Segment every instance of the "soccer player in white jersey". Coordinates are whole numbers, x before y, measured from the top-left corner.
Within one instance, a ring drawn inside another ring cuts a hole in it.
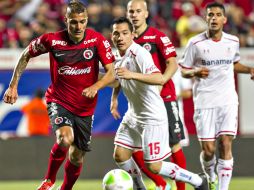
[[[227,20],[225,16],[225,9],[223,5],[218,3],[212,3],[207,5],[206,10],[206,19],[208,26],[207,31],[196,36],[190,39],[180,62],[182,69],[182,75],[185,77],[195,77],[193,89],[194,106],[195,110],[194,117],[198,138],[201,143],[201,149],[200,160],[203,170],[209,175],[210,181],[210,189],[228,190],[232,174],[233,167],[232,142],[237,133],[238,101],[238,97],[235,89],[234,72],[250,74],[252,79],[254,79],[254,69],[240,64],[239,45],[239,39],[235,36],[223,32],[223,26]],[[218,141],[218,161],[215,155],[216,148],[216,141]],[[216,179],[218,175],[218,182]]]
[[[144,190],[146,189],[142,180],[141,173],[139,169],[132,158],[132,154],[135,149],[141,149],[144,153],[144,160],[148,169],[154,173],[166,176],[172,179],[189,183],[197,189],[203,190],[208,189],[208,183],[204,174],[198,175],[181,168],[177,165],[173,163],[162,161],[171,155],[171,151],[168,142],[168,126],[167,113],[158,86],[163,84],[163,77],[159,70],[154,64],[151,54],[144,48],[133,41],[134,34],[132,25],[127,18],[122,17],[114,20],[112,27],[112,41],[117,49],[115,67],[116,75],[119,85],[113,89],[111,104],[111,112],[115,119],[121,118],[117,108],[118,103],[117,98],[120,89],[122,89],[128,101],[128,109],[117,131],[114,142],[115,145],[114,156],[116,163],[120,168],[130,173],[133,178],[134,184],[134,189]]]

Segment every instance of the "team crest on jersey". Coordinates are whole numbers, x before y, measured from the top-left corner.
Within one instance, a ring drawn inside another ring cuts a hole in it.
[[[143,46],[144,48],[150,52],[151,50],[151,45],[149,43],[145,43]]]
[[[93,51],[89,49],[86,49],[83,54],[86,59],[89,60],[93,57]]]
[[[57,125],[62,123],[63,122],[63,118],[62,117],[59,117],[55,118],[55,122],[54,120],[55,124],[57,124]]]

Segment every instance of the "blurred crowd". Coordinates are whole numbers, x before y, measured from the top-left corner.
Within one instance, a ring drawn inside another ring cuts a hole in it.
[[[0,48],[23,48],[27,46],[32,39],[39,36],[44,33],[63,29],[65,27],[64,20],[64,13],[68,0],[0,0]],[[203,20],[204,8],[206,4],[215,0],[147,0],[150,9],[149,23],[167,34],[170,38],[176,47],[184,47],[189,38],[198,33],[206,29],[206,25]],[[240,40],[241,47],[254,47],[254,0],[218,0],[216,1],[225,4],[228,20],[225,27],[225,31],[238,36]],[[125,16],[126,6],[128,0],[81,0],[87,5],[89,17],[88,27],[93,28],[97,31],[102,33],[105,37],[110,38],[110,25],[112,20],[116,17]]]

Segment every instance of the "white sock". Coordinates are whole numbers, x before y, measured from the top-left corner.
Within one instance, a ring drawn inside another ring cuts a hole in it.
[[[159,173],[159,174],[163,175],[177,181],[180,181],[188,183],[196,187],[200,186],[202,183],[202,178],[198,175],[196,174],[181,168],[177,165],[173,163],[169,162],[164,162],[163,160],[161,169]]]
[[[233,158],[229,160],[218,159],[217,169],[219,184],[219,190],[227,190],[229,189],[229,185],[231,180],[233,168]]]
[[[140,170],[133,159],[131,158],[128,160],[123,162],[119,162],[117,163],[116,161],[116,163],[120,169],[122,169],[126,171],[132,176],[133,180],[134,189],[137,188],[139,188],[146,189],[144,184]]]
[[[200,155],[200,161],[203,171],[208,175],[210,179],[208,179],[212,182],[214,182],[216,179],[215,167],[216,165],[216,159],[215,155],[210,161],[205,161],[203,158],[203,152],[201,152]]]

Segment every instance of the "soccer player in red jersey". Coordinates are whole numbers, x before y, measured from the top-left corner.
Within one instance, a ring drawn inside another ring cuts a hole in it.
[[[144,0],[132,0],[128,2],[127,9],[127,15],[134,27],[134,32],[135,36],[134,41],[139,44],[146,48],[151,54],[153,58],[154,63],[160,70],[163,74],[164,80],[164,84],[161,92],[161,96],[163,99],[167,110],[169,126],[169,142],[172,152],[171,161],[175,163],[182,168],[186,169],[186,162],[184,154],[180,145],[180,140],[184,139],[184,132],[182,123],[180,119],[179,114],[176,94],[174,84],[171,79],[178,67],[176,60],[176,54],[175,49],[169,38],[163,33],[157,29],[148,25],[146,21],[148,14],[147,5]],[[154,175],[145,169],[143,159],[143,152],[138,151],[133,154],[134,159],[144,173],[155,182],[156,186],[164,190],[166,186],[166,183],[164,179],[158,175]],[[185,184],[181,182],[176,182],[177,188],[179,190],[185,190]]]
[[[51,78],[52,83],[47,90],[45,97],[47,102],[48,112],[56,137],[56,141],[51,150],[49,160],[48,169],[43,182],[38,188],[38,190],[51,190],[53,188],[58,170],[68,154],[68,158],[64,167],[64,180],[59,190],[71,190],[75,182],[78,178],[81,172],[84,156],[86,152],[90,151],[91,130],[92,126],[94,110],[97,102],[97,91],[114,81],[114,74],[113,65],[114,59],[109,42],[99,33],[86,28],[88,20],[88,14],[85,6],[80,1],[71,1],[67,7],[65,18],[67,29],[59,32],[45,34],[33,40],[23,52],[16,66],[9,86],[4,95],[4,102],[11,104],[15,103],[18,97],[17,87],[21,76],[31,58],[45,53],[49,53]],[[99,60],[105,68],[106,74],[98,81],[99,64]]]

